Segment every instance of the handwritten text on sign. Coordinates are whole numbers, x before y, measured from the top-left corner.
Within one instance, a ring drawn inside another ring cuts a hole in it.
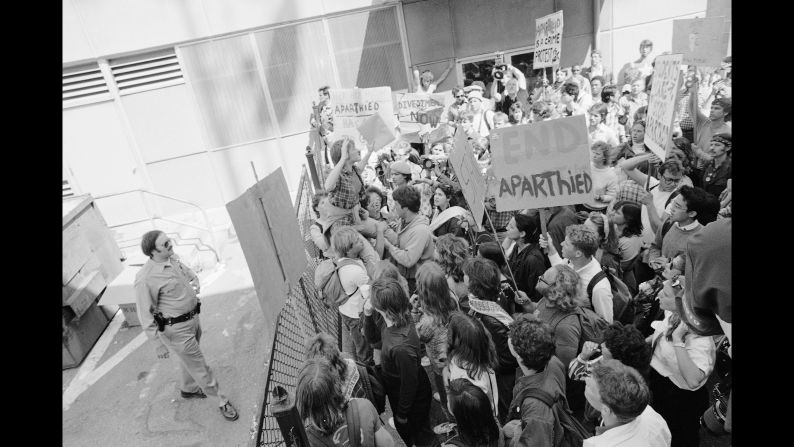
[[[719,67],[722,60],[727,54],[728,43],[725,37],[725,21],[723,17],[703,18],[673,20],[673,43],[672,47],[673,53],[683,53],[683,64],[694,65],[702,67]]]
[[[449,156],[449,161],[460,183],[464,197],[468,203],[469,208],[478,227],[477,230],[481,232],[482,228],[481,224],[484,214],[484,202],[487,186],[480,167],[475,158],[470,144],[468,143],[466,133],[459,127],[456,133],[454,146]]]
[[[681,76],[680,66],[682,62],[682,54],[658,56],[655,60],[655,66],[652,87],[646,120],[645,143],[660,159],[664,160],[666,152],[671,144],[672,128],[676,103],[675,100]]]
[[[394,120],[391,87],[377,87],[376,88],[350,89],[331,89],[330,91],[334,122],[334,138],[338,139],[347,136],[351,137],[357,147],[362,148],[366,147],[366,143],[359,133],[358,128],[365,119],[375,114],[380,114],[384,121],[390,125]]]
[[[535,20],[536,22],[535,45],[533,69],[537,69],[560,65],[562,35],[563,27],[563,12],[562,10]]]
[[[494,129],[491,135],[492,160],[494,173],[499,184],[499,191],[496,197],[497,211],[504,211],[550,207],[583,203],[592,198],[592,179],[590,171],[590,155],[587,129],[583,114],[538,123]]]

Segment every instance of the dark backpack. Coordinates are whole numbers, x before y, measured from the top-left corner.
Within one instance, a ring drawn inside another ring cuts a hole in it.
[[[351,259],[345,259],[338,263],[332,259],[327,259],[319,263],[315,270],[314,283],[319,298],[326,306],[337,308],[345,303],[358,289],[357,287],[351,294],[347,294],[341,284],[338,271],[342,267],[348,265],[357,264],[355,260]]]
[[[347,425],[347,429],[349,441],[348,447],[361,447],[361,438],[360,434],[361,430],[359,418],[360,418],[358,409],[355,405],[349,404],[345,410],[345,420]],[[311,446],[333,447],[337,447],[337,445],[320,434],[316,429],[307,426],[306,431],[307,437]]]
[[[534,388],[525,388],[519,392],[518,396],[512,401],[518,405],[512,407],[508,419],[521,419],[520,408],[526,398],[533,398],[538,400],[550,407],[554,416],[554,447],[582,447],[584,439],[593,436],[587,430],[573,415],[567,404],[565,397],[561,395],[556,400],[548,393],[540,389]]]
[[[626,284],[619,278],[615,276],[607,269],[603,269],[595,275],[588,284],[587,289],[587,294],[592,306],[592,296],[595,285],[604,278],[608,279],[613,298],[613,321],[619,321],[624,324],[632,324],[634,316],[633,307],[629,305],[633,302],[631,292]]]
[[[357,368],[360,376],[363,387],[366,392],[367,398],[375,407],[379,414],[382,414],[385,410],[386,393],[383,384],[379,366],[372,366],[366,365],[360,362],[356,361]]]

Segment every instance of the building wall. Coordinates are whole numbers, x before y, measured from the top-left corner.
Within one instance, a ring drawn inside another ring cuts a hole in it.
[[[186,83],[123,96],[108,101],[64,109],[64,156],[77,193],[105,194],[143,188],[194,202],[205,208],[222,207],[254,183],[253,164],[260,179],[281,165],[291,189],[297,186],[307,140],[309,105],[317,99],[317,86],[348,87],[391,85],[394,90],[407,89],[408,64],[428,68],[438,75],[455,59],[533,45],[536,19],[561,8],[564,12],[563,67],[588,61],[593,42],[593,1],[598,1],[597,47],[603,51],[605,63],[617,72],[624,63],[637,58],[639,41],[647,37],[655,43],[653,55],[671,49],[672,19],[705,16],[706,0],[489,0],[426,0],[397,2],[382,0],[288,0],[263,2],[251,0],[63,0],[63,60],[65,68],[89,61],[111,61],[121,56],[175,47]],[[136,194],[126,194],[96,202],[111,225],[148,217],[149,210],[164,215],[189,211],[190,207],[169,200],[147,200]],[[438,90],[444,91],[461,82],[453,69]]]

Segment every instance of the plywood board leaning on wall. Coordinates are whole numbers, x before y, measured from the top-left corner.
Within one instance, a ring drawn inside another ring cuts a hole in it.
[[[296,285],[307,265],[307,258],[282,169],[279,168],[226,205],[252,277],[261,308],[265,317],[268,339],[274,334],[277,316],[286,301],[290,288]]]

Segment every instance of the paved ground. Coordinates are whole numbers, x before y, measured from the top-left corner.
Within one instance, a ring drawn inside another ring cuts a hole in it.
[[[185,400],[178,395],[178,366],[174,359],[158,360],[155,355],[153,342],[147,341],[135,349],[129,350],[141,333],[141,327],[120,328],[95,366],[94,374],[118,360],[127,351],[131,351],[84,391],[63,412],[63,445],[84,447],[103,446],[243,446],[248,444],[255,426],[266,375],[264,366],[270,345],[260,338],[264,331],[262,314],[243,255],[238,244],[230,244],[225,251],[226,268],[211,284],[202,286],[202,349],[223,390],[236,406],[241,416],[236,422],[228,422],[219,414],[217,403],[210,398]],[[63,388],[76,388],[79,368],[63,371]],[[200,276],[206,278],[213,272],[205,271]]]

